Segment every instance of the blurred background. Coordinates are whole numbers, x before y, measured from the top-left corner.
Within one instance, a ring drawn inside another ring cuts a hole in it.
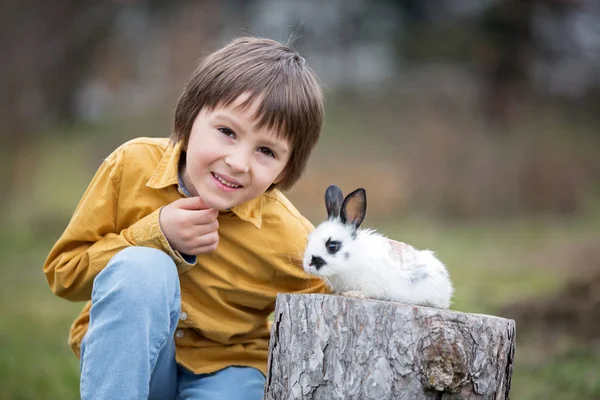
[[[322,193],[328,184],[337,183],[346,193],[360,186],[367,188],[369,207],[365,224],[418,247],[434,249],[451,271],[457,290],[452,309],[465,312],[493,314],[517,320],[517,346],[512,395],[513,399],[600,399],[600,50],[600,0],[321,0],[293,1],[257,0],[198,1],[134,0],[72,0],[0,2],[0,184],[0,264],[0,399],[78,399],[78,362],[67,346],[68,328],[84,304],[73,304],[51,295],[41,268],[46,256],[65,226],[100,162],[123,141],[140,136],[169,136],[176,99],[198,59],[240,35],[264,36],[284,42],[290,38],[322,80],[326,96],[326,127],[303,180],[288,194],[300,210],[316,224],[325,217]]]

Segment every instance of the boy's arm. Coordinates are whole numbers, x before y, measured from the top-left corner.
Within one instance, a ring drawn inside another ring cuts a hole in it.
[[[53,293],[68,300],[77,301],[90,299],[93,280],[115,254],[126,247],[135,245],[151,247],[165,250],[175,258],[176,263],[185,262],[171,250],[160,229],[159,220],[160,208],[117,233],[117,210],[123,159],[122,153],[113,153],[102,164],[88,187],[64,232],[52,249],[46,261],[43,269]]]

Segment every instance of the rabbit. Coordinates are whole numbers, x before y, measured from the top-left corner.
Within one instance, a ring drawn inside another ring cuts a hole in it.
[[[446,309],[450,307],[453,290],[453,286],[447,269],[431,250],[418,250],[408,244],[392,240],[371,229],[359,229],[366,213],[366,191],[362,188],[357,189],[344,198],[341,189],[334,184],[326,189],[325,200],[328,219],[317,226],[309,236],[303,257],[303,267],[308,274],[321,277],[328,283],[334,293],[352,297],[376,299]]]

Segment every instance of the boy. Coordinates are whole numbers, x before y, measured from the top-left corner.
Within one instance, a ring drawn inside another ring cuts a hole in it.
[[[71,327],[69,343],[81,361],[81,395],[83,399],[262,399],[268,352],[269,328],[267,320],[278,292],[325,292],[324,283],[306,276],[301,265],[302,252],[312,226],[278,190],[290,188],[299,178],[318,139],[323,121],[322,91],[302,57],[290,48],[268,39],[240,38],[207,57],[193,74],[177,104],[172,139],[138,138],[122,145],[103,162],[84,195],[67,228],[48,256],[43,270],[54,293],[71,301],[90,300]]]

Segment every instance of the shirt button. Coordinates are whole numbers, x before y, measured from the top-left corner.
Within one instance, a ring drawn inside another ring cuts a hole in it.
[[[177,330],[175,335],[176,335],[177,338],[182,338],[184,336],[184,332],[181,330]]]
[[[179,319],[183,321],[187,320],[187,313],[185,312],[181,312],[180,315]]]

